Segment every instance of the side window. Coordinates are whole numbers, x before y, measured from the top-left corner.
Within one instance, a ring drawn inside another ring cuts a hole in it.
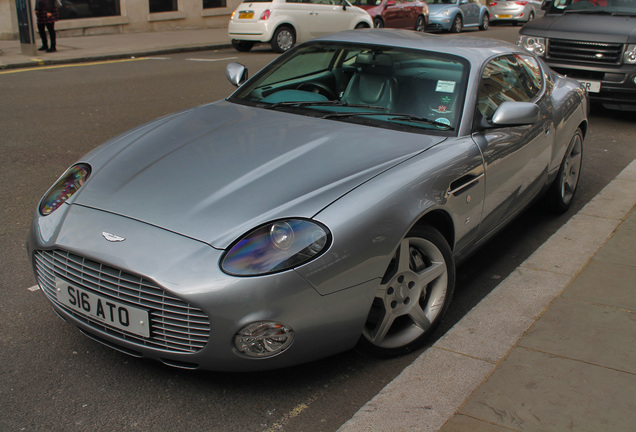
[[[502,102],[510,101],[531,102],[541,91],[543,82],[539,65],[531,57],[518,55],[506,55],[490,61],[483,70],[478,92],[478,110],[488,121]]]
[[[525,55],[515,55],[515,57],[521,70],[520,75],[522,82],[527,89],[528,93],[532,95],[532,97],[536,96],[541,92],[543,85],[543,72],[536,59]]]

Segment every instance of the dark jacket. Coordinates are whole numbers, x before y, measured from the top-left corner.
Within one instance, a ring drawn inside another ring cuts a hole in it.
[[[59,20],[59,12],[56,6],[56,0],[37,0],[35,10],[38,24],[47,24],[54,23]],[[52,14],[49,17],[48,13]]]

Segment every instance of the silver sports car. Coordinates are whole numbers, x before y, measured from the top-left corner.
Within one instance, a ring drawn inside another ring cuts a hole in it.
[[[57,313],[87,335],[122,352],[182,368],[242,371],[287,367],[358,347],[379,355],[396,355],[418,349],[446,311],[454,291],[455,266],[541,195],[554,210],[564,212],[571,203],[579,180],[588,106],[586,94],[577,82],[554,73],[539,59],[513,45],[491,39],[434,35],[387,29],[350,31],[314,39],[284,54],[248,81],[246,67],[232,62],[226,76],[239,87],[229,98],[155,120],[105,143],[70,167],[40,200],[28,241],[28,251],[39,285]]]

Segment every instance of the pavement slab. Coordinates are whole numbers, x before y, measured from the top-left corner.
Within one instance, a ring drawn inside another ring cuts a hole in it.
[[[516,431],[531,432],[558,432],[567,431],[590,432],[608,431],[617,432],[633,432],[636,421],[636,375],[524,348],[518,348],[501,364],[487,382],[481,386],[462,409],[461,414]]]

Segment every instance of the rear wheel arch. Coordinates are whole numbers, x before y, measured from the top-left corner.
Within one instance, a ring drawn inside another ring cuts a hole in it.
[[[291,23],[284,22],[279,24],[273,33],[272,40],[271,38],[270,44],[275,52],[281,53],[286,51],[292,48],[296,45],[297,39],[297,32],[295,28]],[[284,31],[287,30],[291,33],[292,39],[291,46],[287,47],[281,46],[277,41],[280,32]]]

